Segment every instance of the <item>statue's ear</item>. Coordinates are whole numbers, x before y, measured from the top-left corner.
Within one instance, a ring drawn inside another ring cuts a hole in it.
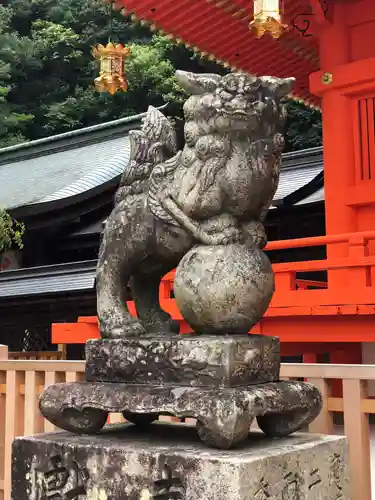
[[[279,78],[267,76],[264,76],[259,78],[263,85],[270,88],[275,95],[275,97],[280,99],[284,97],[289,94],[292,90],[295,82],[295,78],[291,77],[292,78]]]
[[[215,74],[198,74],[177,70],[175,75],[177,80],[179,84],[188,94],[193,95],[199,95],[207,93],[211,93],[215,91],[222,76]]]
[[[295,82],[295,78],[291,77],[290,78],[280,79],[278,79],[278,84],[276,90],[276,95],[280,98],[284,97],[289,94],[290,94],[293,88]]]

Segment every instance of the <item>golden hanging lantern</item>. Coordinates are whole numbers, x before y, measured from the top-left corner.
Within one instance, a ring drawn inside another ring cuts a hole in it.
[[[273,38],[277,39],[282,35],[286,28],[281,19],[280,4],[280,0],[254,0],[254,17],[249,26],[250,28],[257,38],[262,37],[265,33],[269,33]]]
[[[100,44],[92,49],[92,53],[95,58],[100,59],[100,73],[99,77],[95,79],[95,86],[99,92],[108,92],[112,95],[119,91],[127,91],[128,86],[125,74],[125,60],[131,53],[129,48],[127,48],[120,44],[114,44],[110,42],[105,46]]]

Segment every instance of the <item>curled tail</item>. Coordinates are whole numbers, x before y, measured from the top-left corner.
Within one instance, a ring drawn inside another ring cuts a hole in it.
[[[149,183],[149,178],[154,167],[159,164],[175,155],[177,150],[177,138],[173,127],[168,119],[156,108],[150,106],[142,122],[141,130],[129,131],[130,149],[130,160],[122,175],[119,187],[115,196],[115,203],[116,205],[130,195],[134,195],[147,192]]]

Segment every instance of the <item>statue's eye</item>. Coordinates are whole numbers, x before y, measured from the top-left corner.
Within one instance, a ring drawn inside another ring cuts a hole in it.
[[[236,91],[237,89],[237,84],[235,80],[227,80],[229,81],[225,82],[225,90],[232,93]]]
[[[232,98],[232,93],[229,92],[225,90],[222,90],[220,93],[220,98],[224,100],[227,100]]]
[[[256,94],[256,93],[261,91],[261,88],[258,82],[256,81],[257,82],[252,82],[244,85],[244,89],[245,93],[251,93]]]

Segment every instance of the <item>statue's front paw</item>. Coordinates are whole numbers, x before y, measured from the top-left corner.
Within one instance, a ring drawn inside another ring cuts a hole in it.
[[[257,221],[252,221],[244,225],[244,229],[250,238],[251,243],[257,246],[262,249],[266,246],[267,242],[267,237],[264,226],[261,222]]]
[[[173,318],[168,317],[168,319],[164,321],[155,321],[152,323],[145,323],[146,330],[150,333],[177,334],[180,332],[180,325],[179,321],[171,319]]]
[[[119,315],[114,314],[112,315],[108,314],[105,318],[101,318],[99,326],[101,335],[102,338],[113,339],[128,337],[135,337],[140,336],[146,333],[146,330],[140,322],[136,318],[130,317],[125,317],[119,318]]]
[[[264,234],[258,234],[253,240],[254,245],[258,246],[260,249],[264,249],[267,243],[267,237],[264,232]]]
[[[244,239],[242,231],[235,227],[228,227],[223,230],[219,233],[212,235],[213,245],[225,245],[237,243],[242,244]]]
[[[127,323],[122,325],[116,326],[112,329],[112,338],[135,337],[137,337],[147,333],[147,331],[142,325],[142,324],[137,321],[133,323]]]

